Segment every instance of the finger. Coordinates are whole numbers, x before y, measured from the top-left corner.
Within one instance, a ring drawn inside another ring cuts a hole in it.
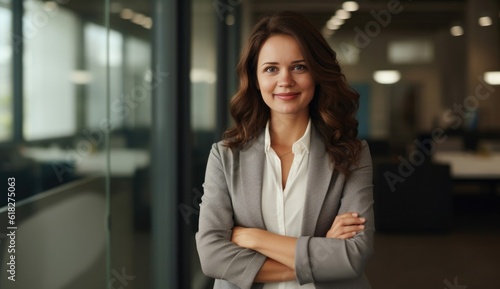
[[[337,220],[337,222],[338,224],[347,225],[361,224],[365,222],[367,220],[364,218],[356,218],[352,217],[350,218],[345,218]]]
[[[328,231],[328,233],[333,234],[341,235],[341,234],[353,232],[357,232],[361,231],[365,229],[365,226],[361,224],[362,225],[354,225],[344,226],[340,226],[336,228],[333,228]]]
[[[349,239],[354,237],[357,233],[358,232],[349,232],[351,233],[346,233],[341,235],[336,238],[340,239]]]
[[[361,219],[361,218],[358,213],[352,212],[348,212],[336,216],[333,223],[338,222],[345,219]]]
[[[347,225],[357,225],[362,224],[366,222],[366,219],[362,217],[358,218],[359,217],[345,217],[334,221],[334,223],[332,226],[332,227],[336,225],[346,226]]]
[[[331,238],[342,239],[351,238],[355,236],[356,234],[356,232],[349,232],[347,233],[339,234],[335,234],[327,236],[327,238]]]
[[[349,218],[358,218],[362,217],[357,213],[353,212],[349,212],[341,214],[340,214],[336,216],[336,219],[340,219]]]
[[[342,235],[347,234],[355,234],[364,230],[365,226],[363,225],[356,225],[352,226],[344,226],[336,229],[332,229],[327,232],[326,237],[331,238],[337,238]]]
[[[358,217],[359,215],[358,213],[352,212],[347,212],[336,216],[336,219],[339,219],[353,217]]]

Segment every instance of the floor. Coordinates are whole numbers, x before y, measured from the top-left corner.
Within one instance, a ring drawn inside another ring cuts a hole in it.
[[[389,289],[397,288],[414,289],[429,288],[444,289],[464,289],[469,288],[496,289],[500,287],[500,193],[493,199],[490,195],[474,192],[467,192],[466,188],[455,188],[459,193],[455,194],[453,199],[454,215],[454,226],[449,232],[440,234],[385,234],[377,233],[375,237],[375,254],[368,265],[366,273],[374,289],[378,288]]]
[[[366,273],[373,287],[387,289],[398,288],[414,289],[427,288],[466,289],[456,285],[462,285],[471,288],[500,288],[500,233],[496,232],[472,231],[465,232],[458,231],[443,235],[403,235],[385,235],[377,234],[375,240],[376,252],[367,268]]]

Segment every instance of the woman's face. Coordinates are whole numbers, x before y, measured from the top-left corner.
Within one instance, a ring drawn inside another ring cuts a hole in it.
[[[271,111],[271,116],[278,114],[300,115],[304,114],[308,116],[308,106],[313,97],[315,89],[315,83],[311,74],[306,64],[299,45],[297,41],[292,36],[286,35],[277,35],[269,37],[262,46],[258,56],[257,67],[257,78],[258,86],[264,101],[269,107]]]

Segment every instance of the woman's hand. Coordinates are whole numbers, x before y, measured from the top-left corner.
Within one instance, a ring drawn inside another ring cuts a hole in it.
[[[337,215],[329,231],[327,232],[326,237],[329,238],[348,239],[354,237],[357,233],[361,231],[365,228],[363,224],[365,223],[366,219],[358,216],[360,214],[350,212],[339,215]]]
[[[253,244],[255,244],[256,240],[257,231],[255,231],[259,229],[251,228],[247,228],[239,226],[235,226],[234,228],[233,226],[233,231],[231,241],[232,242],[241,247],[245,248],[252,249]]]
[[[295,266],[295,251],[297,242],[297,238],[280,235],[257,228],[248,228],[236,226],[231,230],[233,231],[231,241],[238,246],[256,251],[294,270]]]

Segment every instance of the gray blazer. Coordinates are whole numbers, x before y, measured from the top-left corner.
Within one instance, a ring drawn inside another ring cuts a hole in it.
[[[373,237],[374,231],[372,169],[371,158],[367,144],[363,140],[363,147],[359,163],[351,168],[353,172],[347,182],[343,174],[333,173],[333,167],[320,136],[313,125],[311,135],[311,143],[307,189],[303,218],[302,233],[297,242],[295,263],[297,280],[300,284],[313,283],[317,289],[367,289],[371,287],[364,273],[365,264],[373,252]],[[267,257],[252,250],[239,247],[230,241],[233,227],[237,225],[241,226],[265,229],[261,208],[261,195],[265,157],[264,146],[264,133],[262,133],[252,146],[244,150],[232,150],[223,146],[221,142],[213,145],[208,161],[199,218],[199,230],[196,234],[197,248],[204,274],[215,279],[215,289],[235,289],[262,288],[263,283],[252,283],[255,277]],[[336,216],[349,211],[356,212],[367,219],[364,231],[350,239],[344,240],[325,237]]]

